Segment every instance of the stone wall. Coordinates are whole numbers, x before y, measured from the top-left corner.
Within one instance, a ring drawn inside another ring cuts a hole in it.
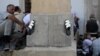
[[[99,14],[100,10],[100,0],[98,0],[98,5],[99,3],[98,8],[98,19],[100,22],[100,12]]]
[[[70,0],[31,0],[32,2],[32,14],[43,14],[41,15],[46,14],[65,14],[70,13],[71,6],[70,5]]]
[[[32,10],[31,8],[32,14],[32,18],[30,19],[34,19],[36,22],[35,29],[34,33],[30,36],[28,36],[27,41],[27,46],[46,46],[46,47],[50,46],[55,47],[55,46],[60,47],[64,47],[71,46],[71,40],[72,34],[71,36],[67,36],[65,32],[64,25],[64,21],[67,19],[71,20],[72,23],[70,12],[71,12],[70,0],[31,0],[32,6]]]

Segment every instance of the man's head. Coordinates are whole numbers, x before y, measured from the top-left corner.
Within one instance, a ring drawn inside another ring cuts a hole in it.
[[[95,20],[95,15],[93,14],[90,15],[90,20]]]
[[[21,13],[21,10],[19,6],[15,6],[15,12]]]
[[[9,4],[7,7],[7,12],[11,14],[14,14],[15,10],[15,6],[13,4]]]
[[[86,39],[90,39],[91,37],[92,36],[88,33],[85,33],[84,38]]]
[[[74,17],[74,21],[77,22],[79,21],[79,17],[75,16]]]

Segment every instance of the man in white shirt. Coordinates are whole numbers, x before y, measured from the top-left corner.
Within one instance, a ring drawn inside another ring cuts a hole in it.
[[[99,56],[100,54],[100,36],[97,36],[97,40],[96,38],[93,42],[92,48],[93,46],[93,56]]]
[[[87,34],[86,39],[84,39],[83,44],[83,51],[84,55],[89,56],[90,54],[90,47],[92,46],[92,42],[90,34]]]
[[[27,26],[28,26],[31,20],[30,17],[31,19],[30,15],[31,17],[31,13],[27,13],[23,19],[24,24]]]
[[[23,21],[27,28],[27,34],[30,35],[34,32],[35,21],[33,20],[31,20],[31,13],[27,13],[25,17],[24,16]]]

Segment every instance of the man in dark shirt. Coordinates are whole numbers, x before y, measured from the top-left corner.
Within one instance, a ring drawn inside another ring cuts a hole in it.
[[[79,22],[78,24],[79,20],[79,19],[76,15],[74,18],[74,37],[76,33],[79,28]]]
[[[90,18],[87,22],[86,27],[86,32],[90,33],[94,33],[98,32],[99,27],[97,21],[97,19],[96,21],[94,16],[90,16]]]

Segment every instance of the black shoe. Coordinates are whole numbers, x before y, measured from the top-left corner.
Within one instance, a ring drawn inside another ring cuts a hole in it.
[[[4,52],[5,51],[9,51],[10,47],[9,44],[5,44]]]

